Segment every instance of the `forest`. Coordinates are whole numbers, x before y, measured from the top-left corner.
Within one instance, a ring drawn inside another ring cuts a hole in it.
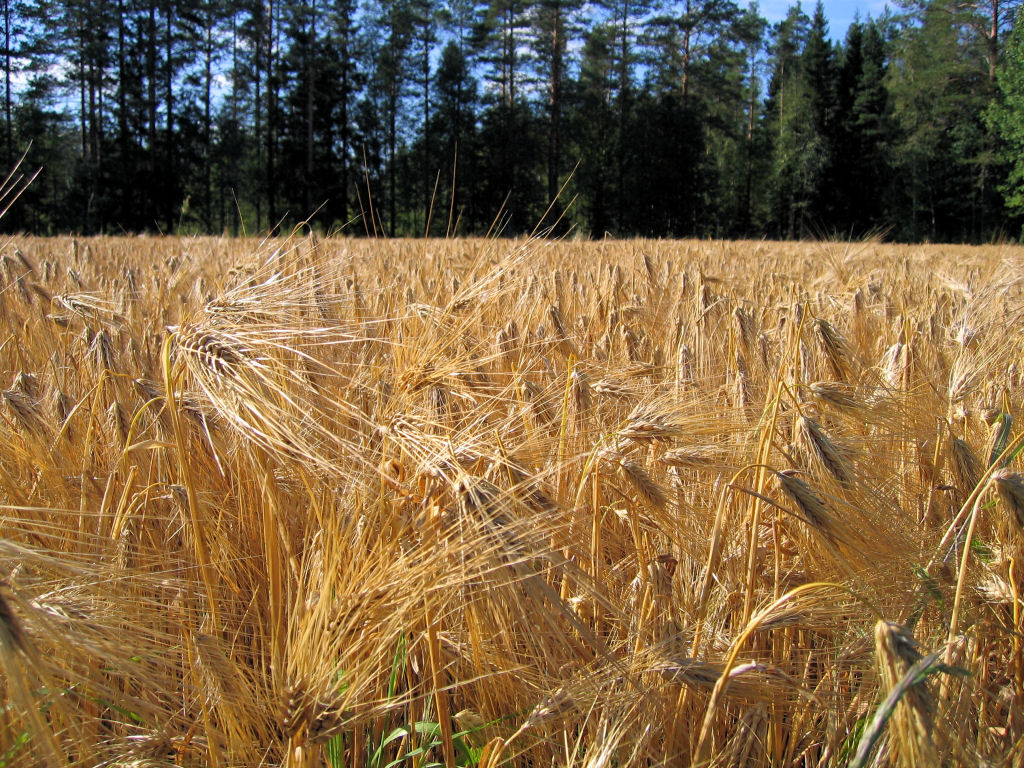
[[[877,18],[859,18],[836,43],[823,7],[792,6],[783,20],[771,25],[757,7],[724,0],[453,0],[60,0],[2,0],[3,113],[0,117],[0,161],[38,177],[2,220],[4,230],[35,233],[259,233],[305,225],[317,232],[369,236],[517,235],[537,231],[586,237],[837,238],[879,237],[900,242],[984,242],[1021,237],[1024,203],[1024,4],[1007,0],[904,0]]]

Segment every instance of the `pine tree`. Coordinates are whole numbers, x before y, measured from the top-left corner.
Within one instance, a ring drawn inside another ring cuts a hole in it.
[[[553,202],[561,185],[565,102],[566,98],[567,74],[570,68],[569,58],[575,46],[569,43],[578,33],[575,16],[583,6],[582,0],[539,0],[532,9],[530,34],[534,56],[533,64],[544,93],[544,109],[547,120],[547,142],[546,165],[547,197]]]
[[[215,116],[211,151],[212,155],[211,174],[218,232],[229,228],[234,233],[262,226],[263,194],[259,176],[261,148],[260,131],[262,70],[261,57],[257,57],[253,39],[252,14],[257,11],[251,4],[228,1],[224,9],[225,15],[224,47],[227,51],[225,64],[228,86]]]
[[[578,206],[592,236],[601,237],[614,228],[616,212],[616,161],[617,151],[614,68],[614,30],[608,25],[595,25],[585,32],[579,77],[567,122],[573,139],[572,147],[579,160],[579,168],[575,176],[580,194]]]
[[[434,201],[434,188],[440,169],[434,165],[435,156],[431,134],[432,122],[431,87],[434,81],[432,69],[432,58],[438,41],[439,19],[437,9],[430,0],[412,0],[412,24],[411,79],[417,90],[419,137],[418,143],[420,150],[417,154],[417,172],[419,205],[412,208],[418,208],[419,219],[416,223],[415,233],[425,233],[430,219]]]
[[[685,109],[690,98],[695,72],[699,81],[701,69],[706,69],[716,50],[726,47],[734,40],[735,24],[740,13],[737,5],[730,0],[685,0],[680,4],[668,6],[669,13],[660,13],[653,18],[650,25],[658,54],[655,65],[659,73],[659,86],[677,88]]]
[[[804,235],[809,212],[827,161],[827,148],[819,131],[813,108],[813,96],[808,91],[808,82],[804,75],[804,52],[810,36],[810,21],[798,4],[790,8],[786,18],[774,27],[770,53],[773,67],[766,110],[765,124],[771,148],[771,222],[776,233],[784,237],[792,238]]]
[[[329,108],[326,114],[327,130],[324,141],[332,146],[337,145],[336,165],[326,171],[331,174],[331,180],[327,186],[330,220],[347,227],[350,218],[352,187],[359,181],[353,178],[352,170],[354,163],[353,153],[356,142],[353,120],[358,95],[366,79],[359,66],[361,44],[359,27],[357,21],[357,0],[332,0],[327,13],[327,44],[324,59],[331,64],[324,70],[325,85],[329,85]]]
[[[192,196],[198,198],[198,224],[201,231],[207,232],[216,231],[214,215],[214,143],[215,131],[214,94],[216,77],[223,63],[222,50],[227,42],[225,25],[228,18],[229,0],[200,0],[190,15],[189,42],[197,54],[186,74],[185,82],[192,93],[185,92],[182,126],[194,125],[197,135],[195,165],[187,179]]]
[[[945,240],[978,240],[983,231],[985,165],[977,161],[987,142],[981,114],[988,101],[987,64],[962,53],[969,43],[961,18],[938,1],[916,11],[911,23],[905,24],[893,53],[897,65],[889,67],[889,85],[897,126],[893,155],[898,182],[893,215],[898,238]]]
[[[852,102],[846,115],[846,167],[851,171],[845,197],[851,214],[844,224],[854,236],[861,236],[871,231],[877,231],[887,226],[885,215],[891,194],[892,173],[889,159],[893,133],[889,96],[885,86],[888,68],[886,45],[878,22],[870,22],[863,26],[860,61],[860,71],[855,80]]]
[[[81,230],[88,232],[102,231],[108,223],[113,205],[106,182],[111,170],[108,161],[110,114],[110,88],[114,74],[111,61],[112,45],[117,23],[116,4],[91,0],[72,0],[60,3],[49,0],[32,0],[22,8],[29,32],[25,43],[35,59],[36,72],[50,71],[54,76],[36,80],[37,86],[45,83],[55,97],[65,103],[76,124],[76,151],[65,205],[70,209]]]
[[[443,49],[435,77],[435,88],[438,100],[433,129],[430,134],[438,144],[438,167],[441,173],[441,189],[447,192],[440,198],[455,208],[449,211],[450,219],[443,228],[445,235],[455,233],[456,220],[464,226],[472,227],[477,223],[476,196],[474,192],[476,149],[476,125],[477,81],[472,77],[465,49],[456,39],[448,42]]]
[[[863,214],[853,200],[859,193],[859,175],[862,159],[859,155],[861,136],[857,123],[855,108],[860,80],[864,69],[864,55],[863,48],[864,26],[858,18],[848,28],[838,67],[832,173],[832,183],[836,205],[833,215],[832,222],[841,233],[863,232]]]
[[[27,83],[20,93],[13,110],[13,139],[18,148],[28,152],[23,168],[41,172],[22,195],[18,205],[10,209],[1,222],[5,231],[23,230],[39,234],[57,234],[73,229],[82,229],[76,211],[71,208],[67,192],[75,182],[79,148],[73,121],[65,111],[57,81],[53,73],[44,68],[23,70],[28,76]],[[26,56],[26,61],[33,61],[32,57]]]
[[[370,31],[377,41],[371,52],[373,69],[370,78],[370,99],[379,116],[387,178],[386,202],[388,214],[387,231],[391,234],[398,233],[398,152],[404,105],[408,87],[413,28],[413,10],[408,0],[389,0],[376,7],[376,14],[370,21]]]
[[[747,106],[748,46],[754,34],[759,41],[765,27],[755,24],[756,13],[741,13],[737,5],[726,0],[690,0],[654,17],[650,22],[656,55],[649,69],[651,78],[649,89],[661,94],[662,110],[674,111],[675,130],[669,129],[663,139],[668,145],[663,149],[676,157],[675,179],[667,179],[666,200],[676,200],[669,206],[684,209],[671,227],[681,234],[721,234],[724,227],[737,228],[743,193],[743,146],[747,129]]]
[[[804,198],[801,202],[805,223],[827,231],[832,223],[832,216],[840,204],[835,198],[834,172],[836,161],[838,87],[838,74],[835,51],[829,38],[829,31],[822,1],[818,0],[812,19],[808,40],[801,57],[804,91],[807,97],[806,112],[812,122],[812,130],[807,132],[809,145],[817,148],[820,155],[816,160],[818,166],[808,178]]]
[[[629,173],[628,162],[634,146],[632,132],[634,113],[634,67],[643,57],[640,43],[647,28],[646,22],[654,10],[655,0],[600,0],[597,4],[605,10],[604,26],[612,33],[609,49],[613,63],[614,102],[616,115],[615,136],[615,224],[619,232],[626,232],[632,224],[627,208],[629,202],[627,177]]]
[[[2,34],[2,56],[4,77],[2,158],[6,168],[12,168],[15,159],[13,120],[13,111],[14,107],[12,82],[16,75],[15,68],[17,25],[18,10],[16,0],[0,0],[0,34]]]
[[[702,186],[709,198],[705,204],[707,209],[703,218],[709,228],[695,230],[694,234],[710,234],[723,237],[750,233],[755,203],[755,176],[761,176],[761,158],[756,158],[754,145],[760,102],[763,38],[767,23],[754,9],[747,8],[729,19],[727,29],[716,37],[708,48],[706,61],[697,70],[700,75],[696,80],[697,106],[705,132],[706,159],[702,164]]]
[[[504,228],[510,231],[530,231],[545,208],[542,177],[534,168],[545,155],[540,133],[527,99],[527,77],[529,73],[523,49],[528,40],[530,3],[523,0],[489,0],[483,20],[476,30],[476,43],[485,83],[484,97],[488,105],[481,118],[480,146],[484,149],[484,156],[480,158],[480,189],[483,206],[496,214],[502,212]]]

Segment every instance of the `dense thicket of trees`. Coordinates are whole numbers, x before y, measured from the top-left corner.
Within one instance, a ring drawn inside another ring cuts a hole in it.
[[[841,44],[832,43],[823,9],[793,6],[784,20],[770,26],[756,9],[728,0],[277,0],[2,0],[4,91],[0,153],[9,168],[29,145],[27,166],[44,172],[1,225],[31,231],[261,231],[307,220],[320,229],[394,235],[532,231],[556,198],[546,222],[594,236],[853,236],[882,231],[894,239],[976,241],[1021,234],[1024,209],[1024,12],[1011,0],[904,0],[892,14],[853,23]]]

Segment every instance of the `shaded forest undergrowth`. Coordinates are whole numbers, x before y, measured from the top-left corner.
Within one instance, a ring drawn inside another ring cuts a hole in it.
[[[866,765],[1012,764],[1024,758],[1024,657],[1021,652],[1024,479],[1019,476],[1023,254],[1018,248],[637,241],[595,243],[483,240],[425,241],[14,238],[0,253],[0,365],[7,374],[0,398],[0,765],[587,765]]]

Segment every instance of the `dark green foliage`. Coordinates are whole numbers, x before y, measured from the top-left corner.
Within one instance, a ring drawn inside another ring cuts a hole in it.
[[[4,41],[5,97],[0,116],[0,154],[9,167],[31,142],[28,162],[44,172],[2,223],[7,230],[107,232],[125,231],[252,232],[308,221],[319,229],[371,235],[474,234],[499,226],[507,234],[532,232],[562,189],[544,224],[595,236],[831,236],[980,241],[1020,231],[1024,200],[1022,47],[1015,2],[983,5],[905,0],[897,16],[857,20],[835,44],[820,1],[809,15],[797,3],[776,26],[734,0],[478,0],[438,4],[426,0],[93,0],[12,0],[0,6],[0,40]]]

